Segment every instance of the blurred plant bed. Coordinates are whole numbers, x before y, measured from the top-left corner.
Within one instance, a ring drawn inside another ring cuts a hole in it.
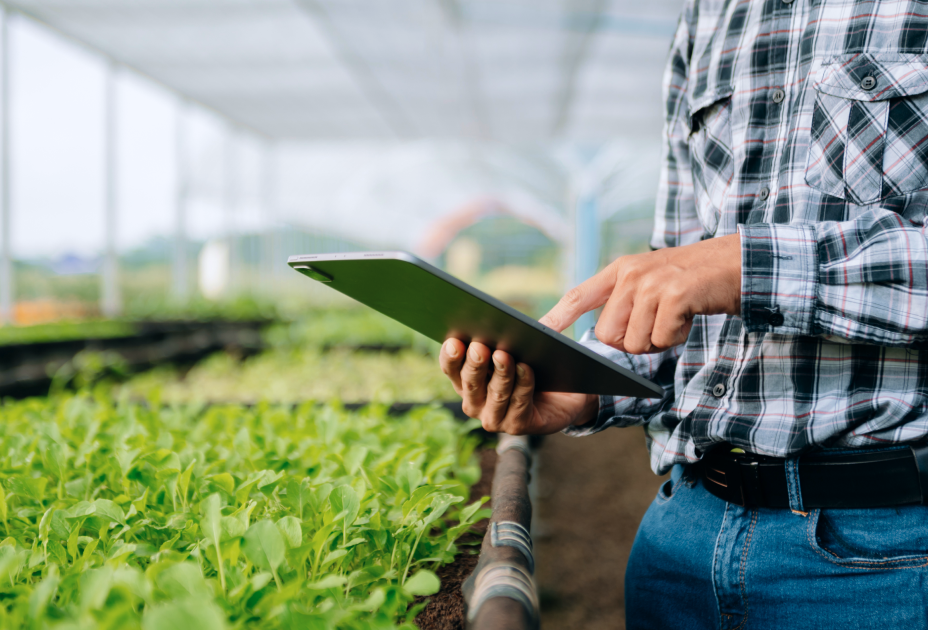
[[[240,295],[215,301],[199,297],[181,303],[167,299],[134,300],[126,305],[125,318],[134,321],[156,321],[160,322],[183,321],[183,322],[220,320],[225,321],[263,321],[270,322],[287,318],[276,300],[248,295]]]
[[[129,336],[137,334],[138,330],[136,323],[122,320],[89,320],[85,321],[62,321],[29,325],[12,325],[0,327],[0,346],[77,340],[90,338],[101,339]]]
[[[460,400],[450,383],[440,370],[436,358],[411,349],[390,354],[376,353],[360,353],[344,350],[327,351],[305,347],[278,347],[244,359],[230,353],[219,353],[209,357],[187,371],[172,366],[162,366],[135,376],[120,387],[131,397],[158,398],[168,403],[209,402],[228,402],[251,403],[262,401],[281,403],[300,403],[307,400],[340,400],[346,403],[423,403]]]
[[[318,349],[324,352],[354,351],[399,353],[410,348],[421,354],[435,354],[439,347],[438,343],[371,309],[365,307],[309,310],[289,314],[292,320],[282,322],[268,328],[265,332],[265,340],[269,346],[276,348],[305,348]]]
[[[265,345],[260,331],[268,325],[268,320],[247,321],[87,322],[76,324],[49,324],[41,326],[42,330],[26,332],[0,328],[7,337],[8,343],[0,343],[0,396],[24,397],[45,394],[52,382],[53,375],[68,367],[80,354],[105,353],[110,363],[121,362],[126,372],[134,372],[168,362],[190,364],[220,350],[233,349],[241,355],[248,355],[260,351]],[[24,341],[32,334],[32,341]]]

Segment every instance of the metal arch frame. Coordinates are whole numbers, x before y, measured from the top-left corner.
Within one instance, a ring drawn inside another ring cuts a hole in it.
[[[492,127],[489,115],[485,106],[485,98],[483,92],[480,71],[474,57],[472,42],[462,15],[460,0],[436,0],[452,31],[456,35],[463,65],[463,87],[467,95],[478,136],[487,138],[492,136]]]
[[[355,52],[346,39],[340,32],[326,9],[319,0],[293,0],[296,6],[310,19],[327,27],[322,29],[336,53],[354,77],[361,91],[394,134],[398,137],[416,138],[421,136],[421,132],[393,96],[380,82],[373,71],[360,55]]]
[[[185,100],[178,100],[175,109],[175,166],[176,170],[175,193],[175,222],[174,249],[172,263],[172,297],[176,302],[183,303],[189,298],[189,279],[187,271],[187,231],[186,218],[189,188],[189,179],[187,153],[187,132],[189,102]]]
[[[0,303],[0,323],[12,322],[13,314],[14,279],[12,261],[10,167],[10,130],[9,83],[9,26],[10,11],[0,3],[0,240]]]
[[[568,122],[575,95],[577,74],[589,49],[590,40],[597,34],[602,19],[605,0],[586,0],[592,5],[587,13],[590,17],[583,21],[583,27],[578,33],[569,35],[571,45],[569,52],[565,55],[563,77],[557,99],[556,112],[552,129],[552,135],[557,136],[563,132]]]
[[[105,236],[105,251],[101,279],[102,288],[101,295],[101,312],[108,317],[115,317],[121,313],[121,303],[118,280],[118,259],[116,245],[117,238],[118,192],[117,177],[118,173],[117,158],[118,145],[117,141],[118,127],[116,114],[117,110],[117,76],[118,66],[112,60],[108,60],[105,76],[105,103],[104,107],[105,147]]]

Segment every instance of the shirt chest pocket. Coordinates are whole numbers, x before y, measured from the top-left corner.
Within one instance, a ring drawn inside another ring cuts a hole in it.
[[[729,94],[717,94],[704,105],[695,108],[690,117],[690,126],[692,130],[689,140],[694,189],[697,211],[700,221],[705,232],[711,235],[717,231],[721,210],[728,196],[734,174],[734,159],[732,150],[731,101]]]
[[[889,59],[861,54],[832,60],[814,75],[814,102],[811,122],[810,145],[805,176],[808,185],[827,194],[861,205],[872,204],[886,198],[904,195],[928,187],[928,55],[892,55]]]

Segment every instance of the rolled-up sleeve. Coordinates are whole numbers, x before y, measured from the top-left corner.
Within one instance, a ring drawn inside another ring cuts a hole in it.
[[[835,337],[849,341],[900,347],[923,345],[928,339],[928,236],[925,225],[917,225],[888,209],[874,209],[846,222],[825,221],[812,224],[753,224],[740,227],[742,255],[742,315],[747,331]]]

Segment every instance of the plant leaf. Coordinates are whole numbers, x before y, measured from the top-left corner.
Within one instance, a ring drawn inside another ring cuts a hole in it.
[[[257,567],[274,572],[285,560],[285,543],[280,531],[274,523],[268,520],[262,520],[252,524],[245,533],[243,550],[247,558]]]
[[[171,601],[146,609],[142,622],[142,630],[175,630],[186,628],[201,630],[225,630],[228,626],[221,611],[212,601],[199,598],[187,598],[179,600]]]
[[[102,608],[111,589],[113,574],[113,569],[109,567],[101,567],[96,569],[92,569],[81,574],[79,579],[80,589],[80,609],[85,612],[92,610],[98,610]]]
[[[288,548],[294,548],[299,547],[302,543],[302,531],[299,519],[293,516],[286,516],[277,521],[277,526]]]
[[[344,485],[334,489],[329,497],[334,513],[345,513],[344,520],[346,525],[349,526],[354,523],[358,515],[360,507],[360,501],[358,496],[354,489],[350,486]]]
[[[227,473],[220,473],[209,477],[209,481],[214,485],[225,492],[230,495],[234,494],[235,482],[231,474]]]
[[[423,569],[418,571],[408,578],[403,585],[403,590],[412,595],[421,596],[431,595],[439,591],[441,584],[439,579],[436,574],[431,571]]]
[[[222,532],[220,504],[221,500],[219,494],[215,493],[210,495],[202,501],[200,507],[201,513],[200,526],[204,535],[211,544],[218,546],[222,538]]]
[[[93,502],[95,516],[105,518],[125,525],[125,514],[121,507],[112,501],[105,499],[98,499]]]
[[[306,585],[304,588],[311,590],[324,590],[332,588],[341,588],[347,581],[347,577],[336,575],[328,575],[321,579],[312,583]]]
[[[82,518],[94,514],[97,508],[95,504],[87,501],[80,501],[64,511],[65,518],[71,519]]]
[[[46,576],[35,588],[29,598],[29,618],[34,621],[44,618],[47,607],[59,583],[59,572],[57,567],[52,564]]]
[[[189,596],[211,598],[211,592],[198,566],[190,562],[179,562],[168,567],[157,575],[156,584],[168,597],[177,598]]]

